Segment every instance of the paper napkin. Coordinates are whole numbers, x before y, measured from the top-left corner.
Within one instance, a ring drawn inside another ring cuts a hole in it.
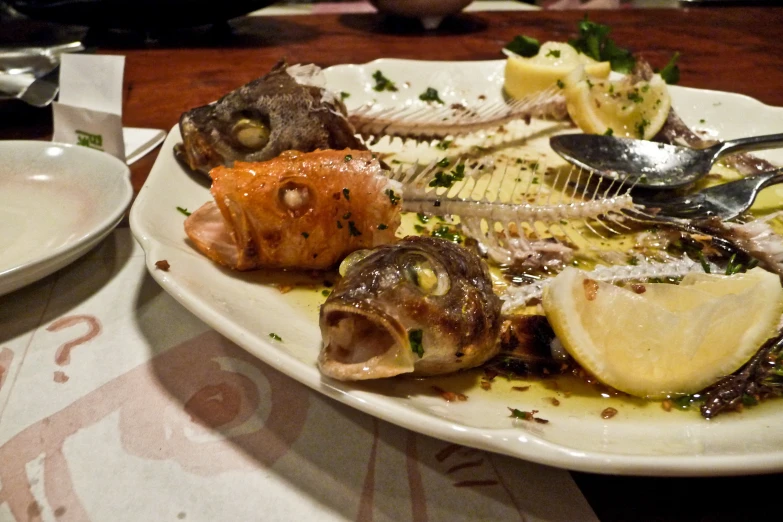
[[[165,139],[165,132],[157,129],[122,128],[122,107],[124,56],[77,54],[65,54],[61,56],[60,75],[60,93],[58,102],[53,103],[53,120],[54,126],[53,141],[76,144],[104,151],[130,164],[149,152]]]

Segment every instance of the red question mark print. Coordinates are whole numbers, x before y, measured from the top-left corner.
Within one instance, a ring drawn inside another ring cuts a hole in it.
[[[70,353],[75,347],[90,341],[100,333],[101,329],[100,323],[96,317],[88,315],[75,315],[62,317],[51,324],[47,327],[47,331],[54,332],[83,323],[88,326],[88,331],[83,335],[65,343],[58,348],[55,355],[55,363],[61,367],[70,363]],[[66,382],[69,378],[63,371],[56,371],[54,374],[54,381],[60,383]]]

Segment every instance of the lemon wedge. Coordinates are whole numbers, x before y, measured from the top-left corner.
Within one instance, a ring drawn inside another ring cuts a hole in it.
[[[566,43],[560,42],[545,42],[540,48],[538,54],[529,58],[513,55],[508,58],[505,67],[504,88],[507,94],[514,98],[521,99],[556,86],[564,81],[567,75],[576,68],[581,66],[585,68],[586,74],[596,78],[607,78],[611,69],[609,62],[598,62],[578,51]]]
[[[648,81],[633,82],[630,76],[617,80],[600,80],[590,77],[586,71],[575,70],[564,81],[568,112],[572,119],[583,132],[590,134],[609,134],[621,137],[641,139],[651,139],[659,131],[666,121],[671,105],[671,99],[665,82],[658,73]]]
[[[783,311],[783,291],[778,276],[758,268],[730,276],[707,274],[690,274],[678,285],[655,283],[622,287],[590,279],[586,272],[569,267],[553,279],[543,292],[543,307],[558,339],[579,364],[603,383],[635,396],[650,398],[660,398],[698,392],[741,367],[774,332]]]

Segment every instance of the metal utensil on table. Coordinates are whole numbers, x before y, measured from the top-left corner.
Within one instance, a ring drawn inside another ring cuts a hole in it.
[[[17,95],[17,98],[25,102],[30,105],[37,107],[43,107],[47,106],[52,102],[59,92],[59,67],[51,71],[46,75],[36,79],[23,91]]]
[[[747,211],[752,205],[760,191],[764,188],[774,184],[783,183],[783,168],[751,176],[710,187],[697,192],[682,196],[672,196],[667,193],[661,193],[651,196],[634,196],[634,202],[642,205],[650,211],[654,210],[658,215],[677,218],[694,219],[709,217],[717,217],[723,220],[729,220]]]
[[[649,141],[600,135],[574,134],[561,135],[550,138],[550,147],[570,163],[613,181],[621,180],[641,188],[652,189],[672,189],[690,185],[708,173],[716,160],[727,154],[743,151],[760,150],[783,146],[783,133],[723,141],[704,149],[694,149]]]

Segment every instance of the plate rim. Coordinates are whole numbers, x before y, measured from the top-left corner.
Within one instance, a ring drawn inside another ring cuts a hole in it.
[[[252,335],[241,325],[227,324],[220,312],[192,292],[168,273],[155,269],[155,251],[163,243],[154,243],[153,236],[144,225],[141,213],[147,199],[148,185],[162,174],[163,156],[159,155],[130,212],[130,225],[132,233],[142,246],[148,271],[155,281],[177,301],[212,328],[279,371],[318,392],[372,416],[423,434],[451,442],[507,455],[529,461],[571,470],[605,474],[651,476],[724,476],[769,473],[783,470],[783,451],[746,454],[701,455],[697,454],[645,455],[579,450],[539,438],[535,434],[517,427],[501,428],[478,428],[435,417],[421,411],[407,408],[393,401],[380,406],[368,399],[377,398],[378,394],[353,387],[350,383],[336,383],[291,354],[280,350],[262,338]],[[741,97],[762,107],[783,112],[783,107],[770,106],[754,98],[741,94],[688,87],[674,86],[677,90],[682,89],[692,94],[709,93]],[[453,64],[457,61],[424,61],[404,59],[384,58],[363,64],[342,64],[348,66],[365,66],[391,61],[421,64]],[[530,448],[525,451],[512,451],[498,440],[511,438],[526,439],[512,448]],[[163,148],[182,138],[175,123],[163,144]],[[294,373],[290,370],[297,367],[306,368],[306,373]],[[470,61],[470,63],[483,64],[504,60]],[[319,378],[313,378],[313,370]]]
[[[125,163],[107,153],[74,144],[60,142],[33,140],[0,140],[0,154],[3,148],[26,147],[38,147],[42,150],[53,146],[71,150],[78,150],[80,154],[91,155],[113,164],[123,172],[118,177],[121,192],[117,197],[116,206],[99,219],[96,224],[81,236],[67,243],[33,259],[0,271],[0,296],[8,294],[35,282],[68,265],[90,250],[109,234],[122,220],[133,198],[133,189],[130,177],[130,169]],[[105,171],[101,170],[92,175],[103,175]]]

